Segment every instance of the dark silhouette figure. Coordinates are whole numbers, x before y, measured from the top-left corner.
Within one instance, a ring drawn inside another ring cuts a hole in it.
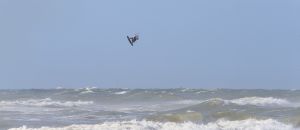
[[[135,37],[131,37],[127,36],[127,38],[129,42],[131,45],[132,47],[134,42],[135,43],[138,39],[139,41],[139,36],[137,35],[133,36]]]

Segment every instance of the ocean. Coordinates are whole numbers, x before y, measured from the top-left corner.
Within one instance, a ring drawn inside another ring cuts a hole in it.
[[[82,88],[78,89],[35,89],[13,90],[0,90],[0,130],[300,130],[300,90],[272,90],[254,89],[256,90],[216,89],[209,90],[205,89],[189,89],[185,88],[163,89],[110,89],[88,88]]]

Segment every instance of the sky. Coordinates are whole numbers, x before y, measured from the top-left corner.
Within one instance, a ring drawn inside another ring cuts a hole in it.
[[[62,0],[0,0],[0,89],[18,89],[39,88],[44,89],[60,87],[73,88],[92,86],[103,88],[204,88],[208,89],[221,88],[246,89],[300,89],[300,19],[299,15],[300,9],[300,0],[190,0],[186,1],[180,0],[154,0],[148,1],[140,0]],[[136,33],[140,34],[140,39],[132,48],[125,37]]]

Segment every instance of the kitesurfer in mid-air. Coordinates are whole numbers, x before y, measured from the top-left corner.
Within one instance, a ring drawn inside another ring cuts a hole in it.
[[[134,37],[131,37],[127,36],[127,38],[129,42],[131,45],[132,47],[134,42],[135,43],[138,39],[139,41],[139,37],[136,33]]]

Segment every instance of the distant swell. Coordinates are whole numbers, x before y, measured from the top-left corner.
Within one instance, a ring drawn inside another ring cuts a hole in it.
[[[44,99],[32,99],[24,100],[8,101],[0,101],[0,106],[11,106],[16,105],[33,106],[43,107],[46,106],[53,106],[70,107],[76,106],[89,105],[94,103],[91,101],[79,101],[54,101],[50,98],[46,98]]]
[[[190,122],[180,123],[167,122],[165,123],[149,121],[134,121],[136,120],[128,121],[124,121],[108,122],[100,124],[90,125],[73,125],[62,127],[55,127],[57,128],[52,127],[30,128],[26,128],[28,127],[24,126],[17,128],[12,128],[8,130],[298,130],[289,124],[285,124],[272,119],[262,120],[251,119],[247,119],[247,120],[236,121],[232,121],[220,120],[219,121],[206,124],[198,124]]]

